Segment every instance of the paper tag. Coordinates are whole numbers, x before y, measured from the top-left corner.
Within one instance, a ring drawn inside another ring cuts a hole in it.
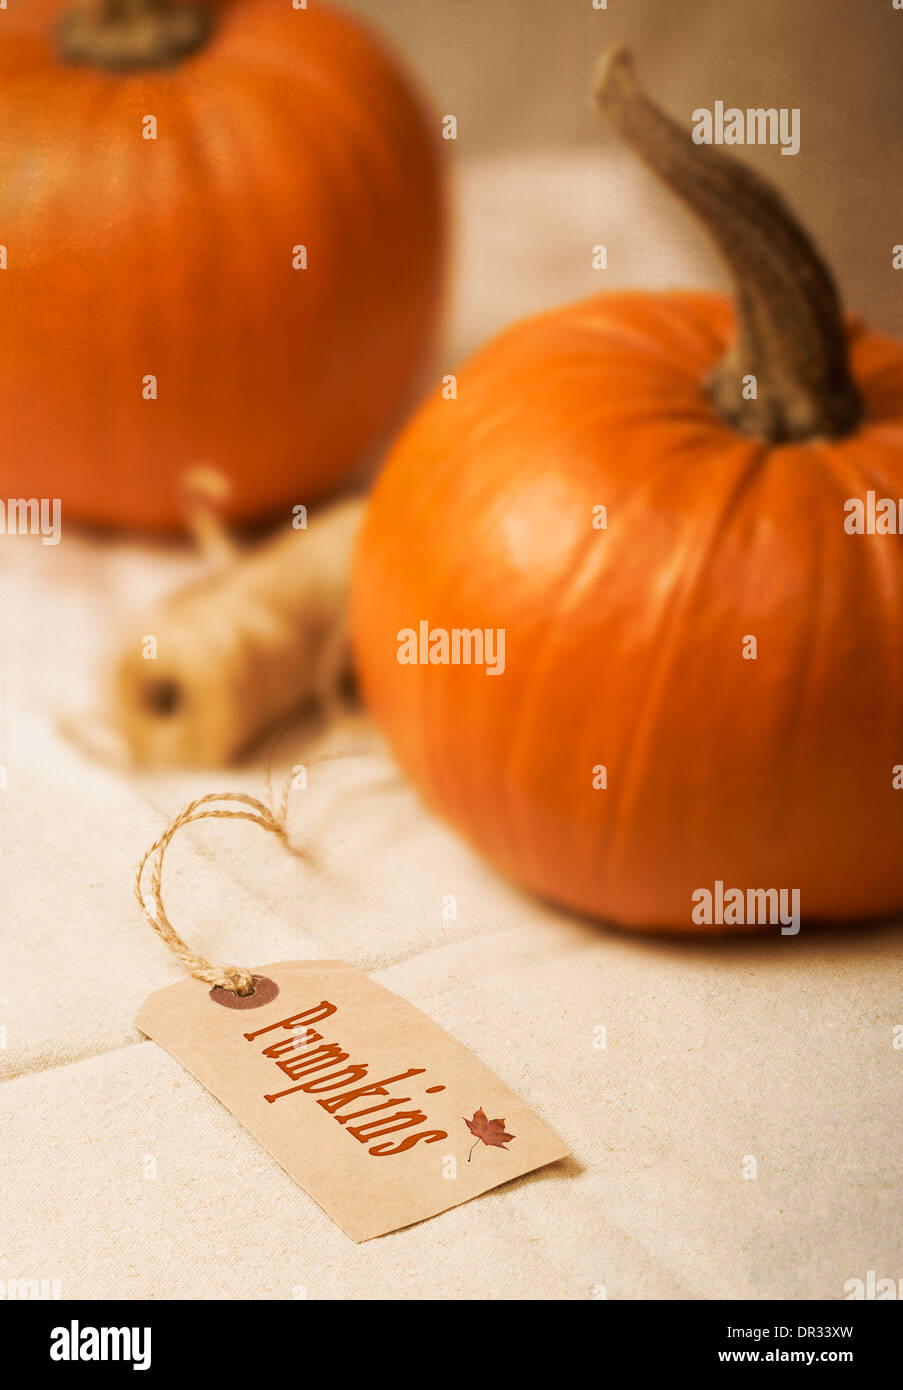
[[[569,1155],[568,1147],[459,1043],[414,1006],[343,961],[284,962],[254,971],[278,988],[265,987],[240,1005],[229,995],[223,1008],[200,982],[190,978],[148,996],[136,1020],[138,1027],[172,1054],[241,1121],[288,1173],[354,1240],[361,1242],[428,1218],[527,1172]]]

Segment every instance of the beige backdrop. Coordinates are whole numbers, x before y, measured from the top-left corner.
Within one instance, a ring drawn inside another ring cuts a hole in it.
[[[586,149],[604,160],[613,140],[592,108],[588,92],[597,55],[611,41],[631,44],[648,85],[677,117],[720,99],[737,106],[799,107],[801,114],[801,150],[797,157],[781,157],[775,149],[752,149],[749,160],[776,181],[804,217],[831,259],[848,304],[888,331],[903,331],[903,271],[895,279],[889,248],[903,240],[903,188],[899,176],[903,146],[903,14],[888,0],[611,0],[606,10],[593,10],[592,0],[354,0],[348,5],[387,33],[420,73],[438,108],[459,117],[458,157]]]

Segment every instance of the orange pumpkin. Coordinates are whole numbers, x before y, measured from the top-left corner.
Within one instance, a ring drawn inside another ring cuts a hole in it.
[[[406,430],[377,483],[357,555],[354,595],[356,650],[364,691],[404,770],[434,806],[512,876],[561,904],[636,928],[706,930],[693,913],[696,890],[798,889],[803,918],[857,919],[903,910],[903,548],[895,534],[852,534],[850,499],[903,498],[903,345],[843,321],[831,278],[783,203],[765,183],[721,150],[695,144],[638,90],[627,56],[619,54],[602,71],[597,96],[626,139],[712,229],[738,280],[738,315],[720,295],[615,293],[543,315],[505,332],[459,371],[457,401],[433,396]],[[429,664],[443,655],[441,632],[505,630],[504,672],[463,662],[470,640],[458,639],[459,664]],[[427,623],[426,664],[408,664],[400,634]]]
[[[60,496],[64,518],[158,530],[182,524],[181,476],[198,460],[215,465],[233,484],[227,515],[250,522],[329,492],[397,420],[422,370],[436,316],[442,254],[438,136],[397,66],[354,20],[321,6],[295,10],[289,0],[241,0],[208,8],[159,0],[95,0],[91,11],[73,0],[32,0],[3,12],[0,48],[0,236],[6,263],[0,274],[0,494]]]

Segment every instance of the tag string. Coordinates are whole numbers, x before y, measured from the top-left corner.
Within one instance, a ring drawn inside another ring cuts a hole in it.
[[[206,819],[244,820],[257,825],[287,844],[286,822],[291,783],[289,778],[282,793],[278,812],[273,809],[269,767],[267,773],[267,793],[270,805],[248,794],[239,792],[211,793],[192,801],[166,828],[141,859],[134,884],[134,894],[144,918],[171,952],[179,959],[193,977],[214,987],[245,997],[255,992],[253,971],[241,966],[227,965],[217,966],[192,950],[175,929],[164,907],[162,883],[165,854],[177,832],[184,826]],[[360,756],[368,750],[356,750],[350,752],[326,754],[308,761],[307,766],[334,759]]]
[[[143,916],[164,943],[183,964],[192,976],[206,983],[244,997],[254,992],[253,975],[248,968],[233,965],[216,966],[190,949],[171,923],[164,907],[162,893],[162,874],[165,854],[176,833],[184,826],[205,819],[245,820],[258,825],[286,841],[285,819],[280,819],[260,800],[244,793],[211,793],[193,801],[176,817],[145,854],[140,862],[135,881],[134,892]],[[150,864],[150,892],[146,893],[144,880]],[[233,809],[224,809],[214,803],[232,804]],[[234,809],[237,805],[246,809]]]

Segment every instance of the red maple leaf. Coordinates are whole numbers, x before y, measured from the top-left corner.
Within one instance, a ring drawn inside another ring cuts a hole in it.
[[[497,1119],[489,1120],[481,1107],[475,1111],[472,1120],[463,1119],[472,1134],[476,1136],[475,1140],[468,1155],[468,1163],[477,1142],[481,1141],[488,1146],[505,1148],[507,1142],[516,1137],[505,1132],[505,1119]]]

